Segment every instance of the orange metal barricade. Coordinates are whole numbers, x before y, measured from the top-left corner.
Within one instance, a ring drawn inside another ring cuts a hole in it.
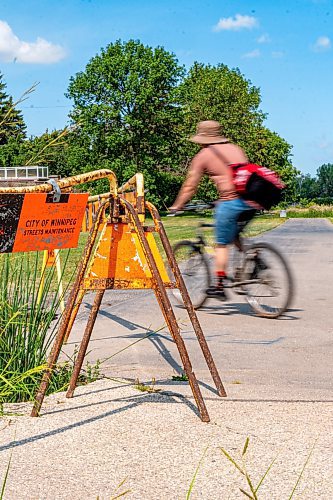
[[[74,221],[70,218],[61,218],[61,202],[65,203],[70,194],[61,199],[73,186],[106,177],[110,180],[110,192],[90,197],[86,210],[86,218],[82,225],[83,230],[89,229],[89,236],[60,324],[48,361],[48,367],[44,374],[36,396],[32,416],[38,416],[45,395],[63,344],[69,335],[85,293],[92,290],[96,293],[94,304],[90,313],[75,364],[67,395],[72,398],[95,322],[106,289],[153,289],[155,295],[178,351],[202,420],[208,423],[209,417],[180,329],[167,293],[167,288],[171,287],[179,289],[199,343],[220,396],[226,396],[225,391],[173,254],[171,247],[158,212],[152,204],[145,202],[143,176],[139,172],[118,189],[116,177],[112,171],[104,170],[89,173],[58,181],[58,196],[52,206],[58,215],[58,221]],[[32,187],[6,188],[0,189],[0,193],[10,193],[18,195],[25,193],[48,193],[54,189],[50,184],[44,184]],[[160,237],[173,277],[168,274],[162,257],[158,249],[153,233]],[[56,250],[52,245],[45,248],[48,253],[44,255],[44,270],[53,258],[55,263],[59,262]],[[153,225],[149,227],[145,225],[145,215],[147,209],[153,218]],[[49,208],[50,218],[54,215]]]

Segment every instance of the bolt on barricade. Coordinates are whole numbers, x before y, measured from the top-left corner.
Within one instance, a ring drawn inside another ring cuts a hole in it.
[[[144,222],[145,218],[144,193],[144,181],[142,173],[137,173],[118,189],[118,194],[131,203],[136,209],[138,213],[140,222]],[[89,196],[82,224],[82,232],[89,232],[92,226],[94,218],[98,209],[103,202],[109,198],[110,194],[108,193],[103,193],[101,194]]]

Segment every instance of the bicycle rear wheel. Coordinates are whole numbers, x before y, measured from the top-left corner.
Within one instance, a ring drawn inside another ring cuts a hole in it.
[[[194,309],[200,308],[205,302],[207,298],[206,291],[210,283],[210,272],[207,257],[201,252],[201,248],[193,242],[186,240],[177,243],[173,248],[174,255],[183,278],[186,287],[193,305]],[[173,295],[179,304],[183,305],[182,298],[179,289],[173,289]]]
[[[293,281],[291,272],[285,259],[279,251],[274,247],[266,243],[256,243],[245,249],[245,256],[243,265],[242,280],[253,280],[253,283],[242,285],[247,301],[251,307],[259,316],[269,318],[277,318],[286,311],[291,302],[293,295]]]

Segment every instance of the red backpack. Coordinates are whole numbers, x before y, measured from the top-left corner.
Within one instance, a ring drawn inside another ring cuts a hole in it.
[[[268,211],[273,206],[278,204],[282,198],[282,191],[285,186],[277,174],[273,171],[257,164],[249,163],[231,164],[229,165],[233,172],[233,179],[237,192],[243,199],[255,202]]]
[[[285,186],[283,182],[275,172],[265,167],[252,163],[240,163],[238,164],[229,164],[229,166],[232,170],[233,174],[233,180],[236,190],[240,197],[246,200],[253,201],[268,211],[273,206],[279,203],[282,198],[282,191]],[[211,146],[211,148],[217,156],[225,162],[224,156],[215,148]]]

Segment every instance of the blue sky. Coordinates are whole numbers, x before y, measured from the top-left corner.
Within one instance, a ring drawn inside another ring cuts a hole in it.
[[[37,90],[21,107],[30,134],[37,135],[48,129],[61,128],[66,125],[71,103],[64,97],[70,77],[84,69],[87,62],[105,46],[119,38],[124,41],[133,38],[153,47],[159,45],[176,54],[178,61],[188,67],[195,61],[212,64],[223,63],[231,68],[238,67],[244,76],[261,89],[262,100],[261,109],[268,114],[266,125],[293,145],[293,164],[303,172],[313,174],[322,163],[333,162],[332,118],[333,114],[332,84],[333,78],[333,0],[276,0],[272,3],[265,0],[242,1],[152,0],[64,0],[57,2],[53,0],[0,0],[0,69],[7,84],[7,91],[17,98],[35,82],[39,82]]]

